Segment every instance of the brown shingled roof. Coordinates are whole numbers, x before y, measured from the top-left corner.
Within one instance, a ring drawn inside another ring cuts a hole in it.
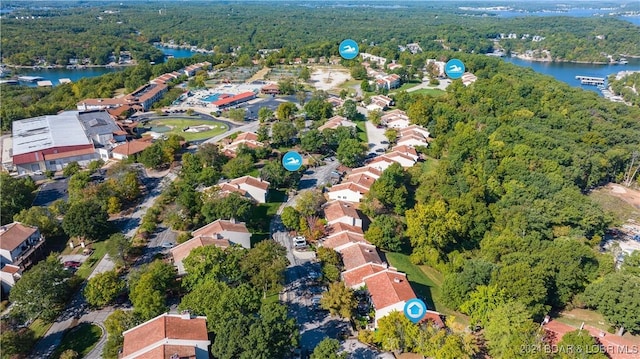
[[[327,203],[324,208],[325,219],[329,222],[339,219],[343,217],[348,217],[358,219],[361,217],[358,214],[354,205],[348,202],[336,200],[331,202]]]
[[[15,249],[20,245],[39,229],[36,227],[25,225],[19,222],[14,222],[1,227],[5,229],[0,232],[0,248],[4,250],[11,251]]]
[[[354,234],[358,234],[363,235],[363,231],[362,228],[346,224],[341,222],[338,222],[327,226],[327,232],[329,237],[339,234],[343,232],[350,232]]]
[[[212,237],[217,234],[223,231],[237,232],[242,233],[249,233],[245,224],[241,222],[234,222],[227,220],[223,220],[219,219],[196,230],[192,233],[193,237],[203,236],[207,237]]]
[[[223,248],[226,248],[230,246],[229,240],[221,238],[211,237],[198,236],[191,239],[171,249],[172,256],[175,262],[180,262],[184,260],[191,252],[193,250],[197,248],[202,247],[213,245]]]
[[[379,264],[385,263],[381,259],[377,251],[375,246],[363,243],[356,243],[340,250],[344,265],[345,270],[355,269],[368,263]]]
[[[128,156],[141,152],[152,145],[152,143],[148,141],[134,140],[118,146],[113,149],[111,153],[115,153]]]
[[[343,232],[326,238],[323,242],[323,246],[325,247],[334,249],[349,243],[357,243],[355,242],[370,243],[365,240],[362,234],[356,234],[349,232]]]
[[[352,287],[359,284],[364,283],[364,278],[384,270],[387,268],[385,264],[378,264],[370,263],[360,267],[346,271],[342,272],[342,277],[343,281],[347,287]]]
[[[200,340],[204,341],[208,340],[208,335],[206,325],[206,318],[200,317],[185,319],[180,315],[163,314],[123,333],[124,341],[122,355],[125,356],[130,355],[153,344],[160,342],[166,339],[191,340]]]
[[[407,301],[416,297],[404,273],[392,271],[385,271],[373,275],[365,279],[365,283],[371,296],[375,309],[378,310],[403,301]]]
[[[268,182],[252,176],[246,176],[241,177],[232,180],[228,183],[235,184],[246,184],[264,190],[268,190],[270,183]]]

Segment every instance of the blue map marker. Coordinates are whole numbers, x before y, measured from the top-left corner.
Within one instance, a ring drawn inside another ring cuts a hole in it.
[[[293,151],[288,151],[282,158],[282,163],[285,169],[289,171],[297,171],[302,165],[303,159],[301,155],[297,152]]]
[[[415,298],[406,302],[404,308],[404,313],[406,317],[414,323],[418,323],[426,314],[427,308],[426,304],[420,299]]]
[[[358,56],[359,50],[358,44],[353,40],[349,39],[345,39],[347,40],[343,40],[339,46],[339,52],[341,56],[345,59],[349,60],[353,59]]]
[[[465,71],[465,67],[462,61],[458,59],[451,59],[446,63],[445,68],[445,72],[449,78],[454,79],[458,79],[462,77]]]

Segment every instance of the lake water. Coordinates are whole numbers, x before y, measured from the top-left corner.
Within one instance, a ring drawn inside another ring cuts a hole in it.
[[[36,76],[41,77],[52,82],[54,86],[60,85],[59,79],[66,78],[70,79],[72,82],[76,82],[80,79],[94,77],[121,70],[123,68],[107,68],[102,67],[98,68],[75,69],[75,70],[63,68],[33,70],[19,69],[11,73],[20,76]],[[34,82],[32,83],[28,82],[21,82],[19,84],[34,87],[38,85]]]
[[[195,53],[187,49],[176,49],[172,48],[160,47],[156,47],[161,50],[166,56],[172,56],[175,58],[187,58],[193,56]]]
[[[504,61],[520,66],[532,68],[536,72],[551,76],[574,87],[578,87],[601,94],[596,86],[581,85],[579,80],[576,80],[575,77],[580,75],[584,76],[601,77],[606,78],[610,75],[622,71],[640,71],[640,59],[629,58],[627,65],[607,65],[585,64],[557,62],[538,62],[528,61],[510,57],[504,57]]]

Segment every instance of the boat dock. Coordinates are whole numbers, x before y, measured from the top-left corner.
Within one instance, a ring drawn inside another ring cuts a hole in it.
[[[20,76],[16,79],[18,79],[18,81],[31,82],[35,82],[45,80],[44,78],[37,76]]]
[[[605,78],[586,76],[576,76],[575,78],[581,82],[581,84],[586,85],[604,85],[605,81]]]

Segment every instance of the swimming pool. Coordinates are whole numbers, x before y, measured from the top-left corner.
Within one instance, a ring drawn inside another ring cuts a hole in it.
[[[221,96],[224,96],[224,94],[218,93],[213,93],[202,98],[202,101],[211,102],[217,101]]]

